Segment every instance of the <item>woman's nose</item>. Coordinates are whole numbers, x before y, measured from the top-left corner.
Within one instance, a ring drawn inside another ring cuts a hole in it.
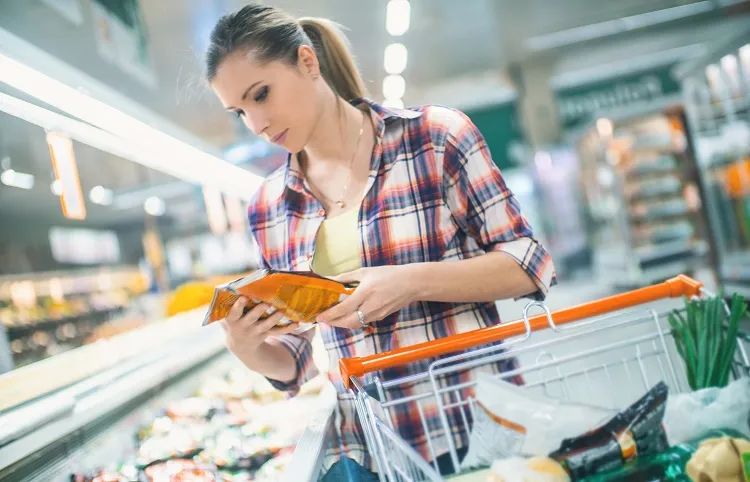
[[[245,123],[249,130],[255,134],[255,135],[259,136],[265,131],[269,124],[267,120],[264,116],[257,114],[249,114],[245,116]]]

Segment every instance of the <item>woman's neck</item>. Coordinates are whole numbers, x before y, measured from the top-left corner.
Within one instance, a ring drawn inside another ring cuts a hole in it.
[[[317,163],[322,162],[342,163],[348,166],[351,160],[353,144],[363,123],[363,112],[336,95],[333,91],[330,91],[325,102],[316,126],[305,148],[306,160]]]

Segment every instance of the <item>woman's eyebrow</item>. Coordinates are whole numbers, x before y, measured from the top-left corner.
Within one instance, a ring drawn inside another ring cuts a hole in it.
[[[262,82],[262,80],[254,83],[245,90],[241,98],[242,101],[244,101],[249,93],[254,87]],[[225,109],[228,110],[235,110],[236,108],[232,106],[226,106]]]

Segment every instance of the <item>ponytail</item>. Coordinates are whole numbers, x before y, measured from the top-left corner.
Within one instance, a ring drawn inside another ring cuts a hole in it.
[[[327,19],[307,17],[296,20],[277,8],[253,2],[234,13],[222,17],[212,31],[211,40],[206,57],[206,75],[209,81],[213,79],[221,62],[228,56],[237,51],[253,51],[260,61],[283,60],[293,64],[297,63],[297,52],[300,45],[310,45],[315,51],[319,61],[322,76],[335,93],[347,101],[366,96],[366,92],[363,81],[352,56],[346,38],[335,23]]]
[[[318,58],[322,76],[337,95],[348,101],[365,96],[365,90],[364,83],[356,66],[347,41],[337,24],[327,19],[312,17],[304,17],[297,20],[301,27],[310,40]]]

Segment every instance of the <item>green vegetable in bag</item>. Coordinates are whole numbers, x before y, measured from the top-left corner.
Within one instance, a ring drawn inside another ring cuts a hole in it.
[[[668,318],[678,352],[686,364],[688,383],[693,390],[711,387],[723,387],[729,382],[729,375],[737,344],[739,321],[744,315],[747,308],[745,298],[735,293],[731,300],[728,314],[722,297],[687,300],[684,314],[676,310],[669,314]]]

